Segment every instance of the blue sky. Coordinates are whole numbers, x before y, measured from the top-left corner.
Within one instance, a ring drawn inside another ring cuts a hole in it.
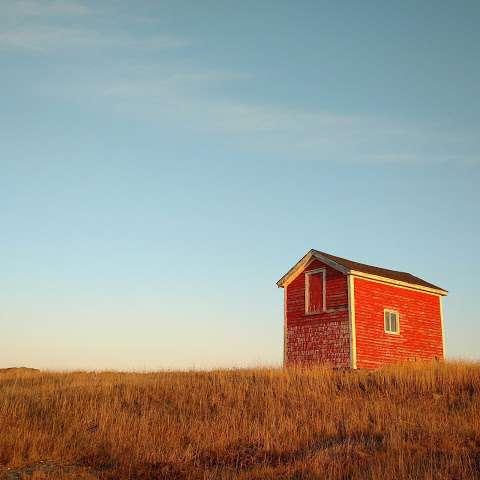
[[[480,64],[478,58],[480,7],[479,2],[368,2],[204,1],[0,1],[0,226],[0,366],[25,365],[46,368],[196,368],[281,363],[284,299],[274,283],[310,248],[416,274],[451,291],[445,302],[447,355],[452,358],[480,358],[479,290]]]

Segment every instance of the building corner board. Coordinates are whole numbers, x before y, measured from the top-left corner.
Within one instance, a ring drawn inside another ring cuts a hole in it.
[[[441,328],[442,342],[443,358],[445,361],[446,356],[445,343],[444,321],[443,310],[442,296],[439,296],[439,308],[440,312]]]
[[[286,284],[284,287],[284,328],[283,349],[283,367],[286,367],[288,362],[287,353],[287,332],[288,334],[287,327],[287,290],[288,286]]]
[[[350,367],[353,369],[357,369],[356,337],[355,310],[355,303],[354,280],[354,275],[347,275],[348,293],[348,308],[349,316],[350,338]]]

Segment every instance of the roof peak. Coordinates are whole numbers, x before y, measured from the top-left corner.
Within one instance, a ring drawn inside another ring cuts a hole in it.
[[[325,252],[315,249],[311,249],[310,252],[317,254],[323,255],[325,256],[333,259],[333,258],[344,261],[375,268],[381,268],[384,270],[400,273],[410,274],[409,273],[409,272],[391,269],[388,269],[374,265],[367,264],[362,262],[355,261],[342,257]]]

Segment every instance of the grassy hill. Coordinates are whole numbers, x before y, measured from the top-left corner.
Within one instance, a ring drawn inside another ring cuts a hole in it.
[[[0,479],[69,479],[315,479],[449,479],[480,478],[480,365],[463,363],[431,364],[416,363],[372,372],[346,372],[323,369],[267,369],[202,372],[120,373],[52,373],[13,371],[0,373]]]

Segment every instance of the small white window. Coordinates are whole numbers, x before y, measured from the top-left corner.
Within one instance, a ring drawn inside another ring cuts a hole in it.
[[[399,334],[399,315],[398,311],[390,310],[385,308],[384,313],[384,321],[385,331],[386,333]]]

